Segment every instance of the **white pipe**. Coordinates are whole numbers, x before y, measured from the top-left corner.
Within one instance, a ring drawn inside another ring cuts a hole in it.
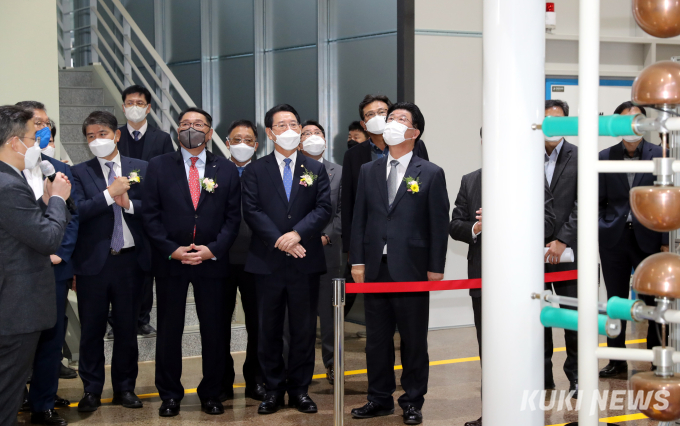
[[[650,160],[641,161],[616,161],[602,160],[597,162],[597,171],[601,173],[654,173],[654,162]]]
[[[532,130],[532,123],[543,122],[545,95],[544,91],[545,35],[545,0],[483,0],[483,109],[484,127],[482,204],[485,210],[484,225],[485,239],[494,243],[483,245],[483,322],[493,326],[485,327],[483,335],[483,416],[485,424],[493,426],[544,426],[544,413],[540,410],[521,410],[524,393],[543,390],[543,369],[535,367],[543,364],[543,328],[540,322],[540,300],[531,298],[532,293],[541,293],[544,288],[543,278],[544,164],[544,140],[542,132]],[[497,257],[497,246],[514,247],[507,255]],[[507,230],[508,223],[521,230],[522,238]],[[526,337],[521,345],[516,343],[517,329]],[[522,191],[507,191],[508,182]],[[515,101],[513,108],[506,108],[508,98]],[[521,209],[508,209],[508,205],[519,205]],[[529,149],[516,150],[517,143]]]
[[[671,117],[667,119],[666,120],[663,124],[666,129],[670,131],[676,131],[680,130],[680,117]]]
[[[632,361],[649,362],[653,362],[653,351],[646,349],[631,349],[607,347],[598,347],[595,352],[598,359],[611,359]],[[680,357],[680,352],[676,354]]]
[[[680,323],[680,311],[678,310],[667,310],[664,315],[664,319],[670,323]]]
[[[598,210],[598,171],[597,173],[599,122],[598,98],[599,86],[599,62],[600,0],[580,0],[579,17],[579,93],[580,101],[579,124],[578,198],[579,203],[578,244],[578,303],[578,363],[579,367],[578,378],[579,386],[583,393],[583,397],[578,399],[582,406],[578,413],[578,426],[598,426],[598,410],[591,410],[594,403],[594,394],[598,389],[598,361],[595,354],[598,347]]]

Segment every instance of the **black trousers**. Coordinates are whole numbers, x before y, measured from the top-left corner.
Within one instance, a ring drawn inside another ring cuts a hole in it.
[[[476,297],[471,297],[472,301],[473,313],[474,319],[474,323],[476,330],[476,335],[478,343],[480,362],[482,358],[482,296]]]
[[[192,284],[198,317],[200,322],[200,329],[202,349],[202,367],[203,377],[197,389],[197,394],[201,400],[219,397],[224,373],[224,361],[228,343],[224,339],[225,314],[224,298],[226,278],[203,277],[190,272],[182,275],[169,277],[156,277],[156,286],[158,321],[156,353],[156,378],[155,383],[162,400],[174,399],[181,400],[184,396],[184,389],[181,382],[182,368],[182,340],[185,318],[186,301],[189,283]]]
[[[138,326],[148,325],[150,321],[150,314],[153,304],[153,291],[154,277],[152,273],[147,273],[144,280],[140,310],[138,321]]]
[[[291,397],[306,393],[311,382],[314,370],[317,310],[319,290],[319,274],[306,274],[299,271],[293,264],[292,259],[288,259],[284,267],[270,274],[256,274],[256,280],[259,321],[258,354],[268,396],[275,395],[281,397],[287,392]],[[287,308],[290,328],[290,342],[287,377],[283,357],[283,326]]]
[[[16,335],[0,335],[0,425],[17,425],[17,414],[22,403],[26,381],[29,375],[35,352],[41,332]]]
[[[145,274],[138,265],[135,251],[116,255],[109,255],[103,268],[99,274],[93,276],[77,275],[77,292],[79,316],[81,327],[79,373],[84,385],[84,392],[101,394],[104,386],[105,374],[104,339],[110,304],[116,326],[111,368],[111,379],[114,392],[134,391],[138,370],[137,321],[141,299],[141,293]]]
[[[563,369],[569,381],[574,382],[578,380],[578,331],[564,330],[567,356],[564,364]],[[553,350],[553,337],[552,328],[545,327],[544,330],[544,381],[546,388],[554,387],[553,368],[552,360]],[[571,297],[577,297],[577,280],[571,280],[567,281],[550,283],[545,283],[545,290],[550,289],[553,284],[557,295]],[[548,265],[545,272],[553,272],[554,265]],[[576,309],[575,307],[563,306],[559,307],[569,309]]]
[[[366,353],[368,376],[368,400],[388,409],[394,408],[393,392],[397,389],[394,370],[395,354],[393,341],[396,327],[398,327],[401,339],[401,359],[403,366],[401,384],[405,393],[397,400],[402,408],[413,404],[418,410],[422,408],[427,390],[429,370],[428,342],[429,304],[430,298],[429,292],[399,293],[365,294],[366,329],[367,333]],[[382,261],[376,282],[394,282],[389,273],[386,261]]]
[[[631,270],[637,267],[641,261],[653,253],[647,253],[641,250],[637,242],[633,229],[626,228],[622,237],[618,244],[612,248],[604,248],[600,245],[600,256],[608,299],[615,296],[627,299],[629,295]],[[659,338],[661,326],[653,321],[648,321],[647,344],[648,349],[662,345]],[[620,335],[614,339],[608,338],[606,343],[610,347],[625,348],[626,321],[621,321],[622,328]],[[654,296],[638,295],[648,305],[655,306]],[[670,327],[666,327],[666,336],[667,338]]]
[[[246,357],[243,367],[243,374],[247,389],[264,383],[258,357],[258,319],[256,285],[254,275],[244,270],[244,265],[235,265],[231,264],[224,295],[226,311],[225,322],[225,341],[228,345],[231,340],[231,321],[236,302],[237,288],[240,292],[242,304],[245,316],[247,335],[247,342]],[[232,392],[235,377],[234,362],[228,347],[225,353],[226,364],[222,384],[223,391]]]

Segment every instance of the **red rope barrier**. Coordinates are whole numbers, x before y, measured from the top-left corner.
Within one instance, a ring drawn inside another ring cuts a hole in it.
[[[439,291],[448,290],[473,289],[481,289],[481,279],[467,279],[465,280],[427,281],[413,282],[398,282],[376,283],[346,283],[346,293],[388,293],[411,292]],[[548,273],[545,274],[545,282],[557,282],[577,279],[577,270]]]

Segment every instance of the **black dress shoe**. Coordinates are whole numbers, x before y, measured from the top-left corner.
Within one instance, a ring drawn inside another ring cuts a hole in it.
[[[55,395],[55,399],[54,404],[55,407],[65,408],[70,406],[70,401],[63,398],[61,398],[57,395]]]
[[[258,414],[272,414],[277,412],[279,408],[284,406],[283,396],[279,397],[275,395],[266,396],[262,403],[259,406],[258,410]]]
[[[476,420],[467,422],[463,425],[466,426],[482,426],[482,418],[480,415],[480,418]]]
[[[62,379],[74,379],[78,377],[78,374],[75,369],[65,366],[62,363],[60,366],[60,374],[59,378]]]
[[[101,404],[101,396],[97,394],[86,392],[80,401],[78,405],[78,412],[92,412],[96,411]]]
[[[306,413],[317,413],[318,409],[316,404],[306,393],[301,395],[293,396],[289,396],[289,407],[297,408],[299,412]]]
[[[126,408],[142,408],[143,404],[141,400],[137,396],[134,392],[127,391],[125,392],[121,392],[119,393],[115,392],[112,401],[112,405],[121,405]]]
[[[260,401],[264,401],[266,394],[266,390],[264,386],[260,384],[256,384],[255,386],[251,387],[246,387],[245,392],[246,397],[256,400]]]
[[[209,398],[201,402],[202,411],[207,414],[214,415],[219,415],[224,413],[224,408],[221,402],[216,398]]]
[[[549,390],[555,390],[556,388],[554,381],[549,383],[544,383],[544,388],[546,391]]]
[[[173,417],[178,415],[180,411],[180,401],[173,399],[164,400],[161,405],[159,409],[159,416],[164,417]]]
[[[351,415],[355,418],[362,419],[367,418],[371,418],[381,416],[385,416],[389,415],[394,414],[394,409],[387,409],[382,407],[378,405],[373,402],[369,401],[363,407],[357,408],[351,410]]]
[[[570,382],[569,393],[572,399],[578,399],[578,384],[576,380]]]
[[[330,366],[326,368],[326,378],[331,386],[335,385],[334,384],[334,371],[333,366]]]
[[[610,361],[599,373],[599,377],[604,378],[609,378],[614,377],[627,372],[628,367],[626,361]]]
[[[53,409],[41,412],[31,412],[31,423],[34,424],[46,425],[55,426],[67,426],[68,422],[59,416],[59,414]]]
[[[138,327],[137,334],[142,336],[151,337],[156,336],[157,332],[155,328],[149,324],[145,324]]]
[[[417,425],[422,423],[423,416],[420,410],[411,405],[410,405],[403,409],[403,420],[404,424],[411,425]]]
[[[233,387],[232,389],[224,390],[220,393],[219,398],[218,396],[219,401],[224,402],[228,400],[230,400],[234,398],[234,396]]]

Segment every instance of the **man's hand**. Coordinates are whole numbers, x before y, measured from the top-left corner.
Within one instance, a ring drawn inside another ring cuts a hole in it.
[[[324,235],[322,235],[321,238],[322,245],[324,246],[328,245],[328,237]]]
[[[177,260],[184,261],[185,259],[185,255],[191,250],[192,250],[191,246],[180,246],[171,254],[171,258]]]
[[[669,250],[669,246],[667,245],[662,245],[661,248],[661,252],[668,252]]]
[[[353,265],[351,271],[352,277],[355,283],[364,283],[365,275],[365,265]]]
[[[208,247],[204,245],[198,245],[192,244],[191,249],[197,251],[194,253],[190,253],[188,254],[198,255],[201,261],[205,260],[209,260],[215,257],[214,255]]]
[[[129,196],[127,192],[126,192],[121,195],[113,197],[116,204],[125,209],[129,209],[130,207],[130,203]]]
[[[477,216],[476,217],[477,222],[473,227],[473,231],[476,235],[482,232],[482,208],[480,208],[480,209],[476,211]]]
[[[302,258],[306,256],[306,250],[301,244],[297,243],[290,249],[285,252],[290,253],[293,257],[298,258]]]
[[[122,176],[115,178],[113,183],[107,188],[110,196],[114,198],[123,194],[127,192],[130,188],[130,184],[127,177]]]
[[[277,248],[284,252],[288,252],[288,250],[301,241],[301,237],[296,231],[291,231],[279,237],[275,244],[275,248]]]
[[[559,264],[562,255],[567,246],[563,243],[558,240],[554,240],[545,246],[549,248],[544,257],[544,260],[548,261],[551,264]]]
[[[70,197],[71,189],[71,184],[67,177],[61,172],[57,172],[54,181],[50,182],[47,178],[46,188],[50,196],[57,195],[66,200]]]
[[[442,273],[436,273],[428,271],[427,273],[428,279],[428,281],[439,281],[443,280],[444,274]]]
[[[55,265],[59,264],[62,262],[62,258],[56,255],[50,255],[50,259],[52,264]]]

